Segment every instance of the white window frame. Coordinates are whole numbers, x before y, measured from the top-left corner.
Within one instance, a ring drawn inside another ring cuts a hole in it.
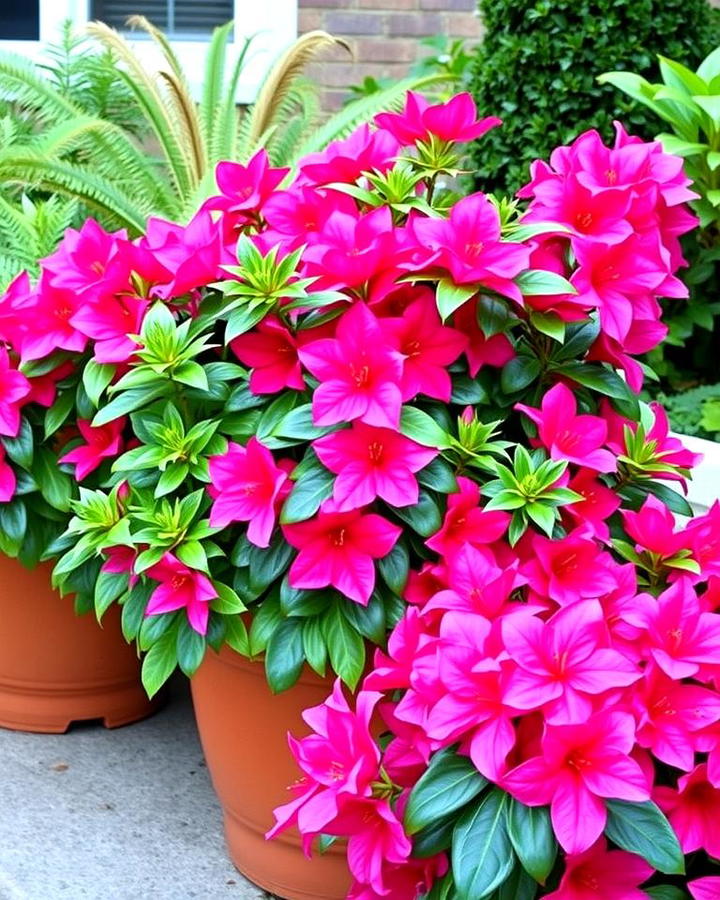
[[[241,51],[245,38],[255,35],[245,62],[236,98],[238,103],[248,103],[254,100],[267,70],[280,53],[290,45],[297,36],[297,0],[234,0],[236,17],[234,35],[229,55],[231,66]],[[0,50],[40,59],[44,45],[57,39],[62,23],[69,19],[80,29],[89,21],[90,0],[39,0],[40,22],[40,37],[39,41],[25,40],[0,40]],[[196,91],[202,84],[207,40],[177,40],[172,43],[187,72],[191,84]],[[146,39],[133,39],[131,32],[125,35],[141,58],[149,64],[158,64],[160,57],[153,44]]]

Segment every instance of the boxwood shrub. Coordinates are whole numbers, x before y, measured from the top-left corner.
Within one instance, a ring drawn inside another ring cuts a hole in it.
[[[694,67],[720,42],[720,13],[705,0],[499,0],[480,0],[479,9],[487,31],[475,59],[471,82],[481,115],[500,114],[505,124],[482,138],[475,148],[473,159],[479,185],[485,190],[514,193],[527,179],[529,161],[547,157],[554,147],[566,143],[587,128],[596,127],[606,139],[611,132],[613,118],[619,118],[633,131],[648,139],[660,129],[656,117],[609,86],[597,85],[596,76],[609,70],[627,69],[657,81],[656,56],[661,54]]]

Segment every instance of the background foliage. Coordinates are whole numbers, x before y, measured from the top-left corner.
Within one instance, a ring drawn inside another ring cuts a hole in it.
[[[528,163],[537,158],[547,158],[554,147],[566,143],[588,128],[597,128],[605,139],[610,138],[612,118],[621,118],[628,130],[650,138],[659,130],[657,120],[646,110],[606,86],[599,87],[595,77],[610,69],[628,69],[653,78],[657,75],[656,55],[661,54],[695,67],[720,41],[719,14],[704,0],[513,0],[480,0],[479,7],[487,32],[475,56],[471,85],[481,115],[499,115],[504,121],[503,127],[492,131],[475,148],[473,160],[480,189],[512,194],[528,180]]]

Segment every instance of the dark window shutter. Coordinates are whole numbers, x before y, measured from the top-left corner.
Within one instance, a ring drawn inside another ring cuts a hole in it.
[[[0,0],[0,40],[39,40],[39,0]]]
[[[114,27],[123,29],[128,16],[135,14],[142,14],[159,27],[167,31],[170,36],[187,37],[206,36],[216,27],[225,23],[234,17],[234,0],[93,0],[91,7],[91,18],[101,20]]]

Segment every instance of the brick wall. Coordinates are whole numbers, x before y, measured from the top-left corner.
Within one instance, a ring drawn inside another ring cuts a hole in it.
[[[347,96],[347,85],[362,81],[366,76],[400,78],[406,76],[411,66],[424,51],[419,42],[422,37],[441,34],[451,38],[461,37],[473,44],[480,36],[480,21],[475,14],[476,0],[299,0],[299,33],[321,28],[347,41],[354,51],[354,60],[348,58],[348,53],[339,50],[330,52],[307,72],[323,89],[323,106],[328,109],[338,108]]]

